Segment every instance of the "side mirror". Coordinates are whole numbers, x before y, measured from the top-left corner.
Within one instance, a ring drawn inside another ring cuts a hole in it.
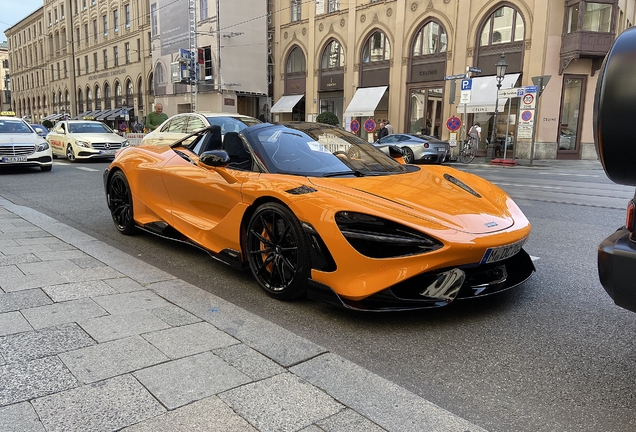
[[[199,158],[199,163],[204,165],[208,167],[223,167],[227,166],[230,162],[230,158],[225,150],[210,150],[212,151],[207,151],[201,154]]]
[[[596,150],[606,174],[613,182],[626,185],[636,186],[636,170],[633,165],[636,158],[636,134],[632,128],[634,124],[634,116],[636,112],[636,44],[636,26],[626,30],[618,36],[603,63],[599,74],[594,103],[594,135]]]
[[[397,159],[401,159],[403,156],[403,150],[399,147],[395,145],[389,145],[388,148],[389,154],[392,158]]]

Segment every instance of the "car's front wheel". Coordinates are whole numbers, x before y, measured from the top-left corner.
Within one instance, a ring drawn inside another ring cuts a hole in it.
[[[107,203],[110,210],[112,218],[118,231],[126,235],[130,235],[135,233],[135,225],[133,217],[133,212],[132,195],[129,184],[126,177],[122,171],[115,171],[108,182],[107,191]]]
[[[67,159],[71,162],[74,162],[76,159],[75,153],[71,144],[68,144],[66,152]]]
[[[311,260],[309,248],[306,238],[299,221],[289,209],[279,203],[266,203],[257,208],[249,222],[245,242],[245,248],[250,268],[252,273],[263,290],[272,297],[283,300],[288,300],[305,295],[311,268]]]
[[[408,147],[402,147],[404,162],[407,164],[413,163],[414,159],[414,155],[412,150]]]

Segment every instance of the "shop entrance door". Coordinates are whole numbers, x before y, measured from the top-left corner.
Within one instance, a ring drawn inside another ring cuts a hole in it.
[[[426,88],[414,88],[410,89],[410,106],[407,130],[410,133],[429,135],[439,138],[441,137],[442,117],[443,108],[442,110],[443,87],[434,86]]]
[[[582,111],[584,104],[584,95],[586,84],[586,76],[582,75],[564,75],[561,106],[560,122],[560,126],[558,138],[558,144],[557,159],[578,159],[580,151],[580,136]]]

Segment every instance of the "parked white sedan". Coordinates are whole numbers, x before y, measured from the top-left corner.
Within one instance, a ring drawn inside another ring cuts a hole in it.
[[[51,149],[48,143],[33,130],[24,120],[13,117],[0,117],[0,167],[5,166],[14,166],[39,167],[43,171],[51,171],[52,167],[52,156]]]
[[[45,138],[51,146],[53,153],[53,157],[64,156],[72,163],[78,159],[95,159],[108,158],[112,159],[117,151],[122,148],[130,145],[127,139],[117,134],[106,125],[97,121],[70,120],[58,122]]]
[[[188,113],[178,114],[170,118],[152,132],[146,135],[142,140],[141,145],[169,145],[183,138],[197,130],[209,126],[216,125],[222,128],[220,132],[223,137],[226,132],[238,132],[250,126],[261,123],[258,119],[245,115],[229,113],[218,113],[200,112],[198,113]]]

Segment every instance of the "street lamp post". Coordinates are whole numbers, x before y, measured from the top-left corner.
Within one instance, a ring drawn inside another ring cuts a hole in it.
[[[508,65],[505,60],[505,53],[502,53],[499,61],[496,64],[497,95],[496,99],[494,116],[490,142],[488,146],[487,160],[493,160],[495,155],[497,118],[498,112],[498,99],[499,101],[498,93],[501,87],[501,83],[505,75],[506,69]]]

